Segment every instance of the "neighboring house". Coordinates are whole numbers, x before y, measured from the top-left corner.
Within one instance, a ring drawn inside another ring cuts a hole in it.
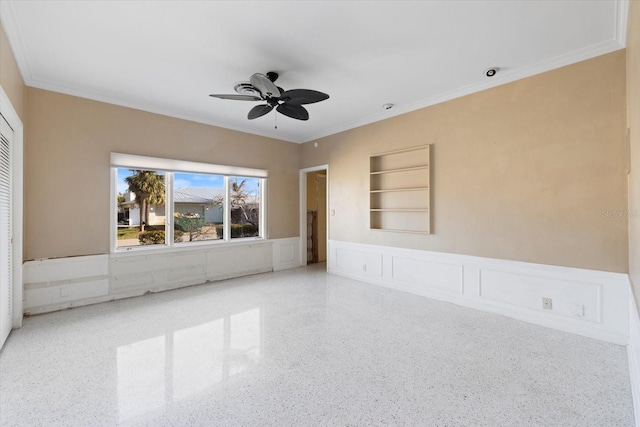
[[[219,197],[224,197],[224,189],[220,188],[182,188],[174,190],[174,212],[183,214],[190,213],[197,213],[201,218],[205,218],[205,223],[223,223],[223,211],[222,206],[217,206],[212,202]]]
[[[135,194],[128,191],[124,193],[125,201],[118,204],[118,226],[139,226],[141,214],[140,211],[140,207],[135,199]],[[164,205],[151,205],[149,212],[149,225],[165,225],[165,209]]]
[[[221,206],[214,205],[213,200],[219,197],[224,197],[224,189],[218,188],[183,188],[174,190],[174,212],[183,214],[194,213],[205,219],[205,223],[223,223],[223,210]],[[125,201],[118,204],[118,224],[122,226],[140,226],[140,208],[135,198],[135,194],[129,192],[124,193]],[[151,205],[149,216],[149,225],[163,225],[165,222],[165,205]]]

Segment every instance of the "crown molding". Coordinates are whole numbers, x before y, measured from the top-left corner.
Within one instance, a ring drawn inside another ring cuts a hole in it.
[[[32,81],[33,81],[32,72],[26,51],[22,40],[21,31],[16,18],[12,2],[6,1],[2,1],[0,4],[0,22],[4,30],[18,67],[20,73],[24,81],[25,85],[30,86]]]
[[[402,106],[396,106],[391,110],[356,122],[346,123],[316,134],[303,142],[309,142],[314,140],[383,120],[431,106],[468,95],[495,87],[529,77],[613,52],[624,48],[618,40],[611,40],[582,49],[522,68],[510,70],[505,68],[495,77],[490,80],[485,80],[457,89],[439,94],[435,96]]]
[[[616,30],[615,39],[623,48],[626,47],[626,42],[628,30],[629,15],[629,11],[630,5],[629,0],[616,0],[616,19],[615,28]]]
[[[600,43],[525,67],[511,70],[505,68],[493,79],[479,81],[470,85],[430,97],[410,104],[397,106],[390,110],[352,122],[348,122],[305,137],[273,131],[262,131],[227,125],[211,120],[186,114],[167,108],[159,108],[150,105],[126,102],[111,98],[105,95],[85,92],[60,85],[34,79],[12,3],[8,1],[0,2],[0,19],[15,57],[18,67],[26,86],[37,88],[135,109],[231,130],[293,143],[305,143],[424,108],[545,72],[626,48],[630,0],[616,0],[615,25],[613,39]]]

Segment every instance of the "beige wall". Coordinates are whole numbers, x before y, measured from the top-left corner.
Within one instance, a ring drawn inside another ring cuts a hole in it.
[[[639,267],[632,254],[638,254],[638,218],[608,218],[601,212],[638,211],[639,168],[634,168],[630,178],[629,209],[624,168],[625,94],[625,53],[621,51],[318,140],[318,149],[308,142],[302,146],[31,88],[26,91],[4,33],[0,30],[0,81],[23,121],[28,123],[25,155],[25,259],[56,257],[109,252],[109,155],[111,151],[269,169],[269,238],[297,236],[297,168],[331,163],[331,208],[337,212],[331,219],[331,239],[485,256],[541,263],[626,272],[630,254],[632,276],[637,284]],[[370,154],[427,143],[433,144],[433,234],[429,236],[370,231],[368,227],[368,158]],[[628,119],[631,129],[638,128],[638,72],[638,3],[633,1],[628,54]],[[638,134],[632,132],[633,164],[638,163]],[[44,218],[39,214],[44,206],[51,213]]]
[[[298,191],[299,145],[103,103],[28,87],[27,96],[29,129],[25,153],[25,174],[28,185],[25,191],[25,260],[104,253],[109,253],[110,153],[114,152],[263,169],[269,169],[268,198],[268,238],[294,237],[298,235]]]
[[[625,51],[610,54],[410,113],[317,140],[319,147],[314,149],[312,142],[303,145],[301,168],[330,163],[330,208],[337,213],[331,217],[330,239],[455,253],[618,272],[628,272],[628,230],[626,218],[607,218],[602,212],[627,210],[627,184],[625,172]],[[368,230],[369,156],[374,153],[432,143],[432,236]]]
[[[0,24],[0,83],[11,102],[14,108],[18,114],[24,126],[26,115],[25,86],[17,66],[15,59],[4,30]]]
[[[631,172],[629,179],[629,253],[630,264],[629,268],[631,280],[634,286],[636,301],[640,305],[640,1],[630,1],[629,30],[627,44],[627,125],[630,130],[630,154]]]

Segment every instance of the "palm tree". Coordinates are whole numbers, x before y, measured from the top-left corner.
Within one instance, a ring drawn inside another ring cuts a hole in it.
[[[256,196],[255,191],[246,190],[247,179],[238,180],[238,178],[230,178],[230,208],[232,220],[232,224],[241,222],[243,217],[246,222],[256,225],[257,223],[257,210],[250,207],[255,204]],[[214,206],[224,207],[224,197],[220,196],[216,196],[212,202]]]
[[[239,210],[248,222],[249,218],[245,212],[245,208],[246,202],[248,195],[245,190],[246,179],[243,179],[239,184],[237,179],[233,179],[231,182],[231,196],[230,194],[232,212],[238,210]]]
[[[154,171],[133,170],[134,174],[124,179],[128,186],[128,190],[135,194],[137,203],[139,204],[141,211],[141,219],[145,219],[140,223],[140,231],[144,231],[145,224],[149,224],[149,206],[154,204],[158,205],[164,203],[165,193],[165,189],[164,176],[158,174]]]

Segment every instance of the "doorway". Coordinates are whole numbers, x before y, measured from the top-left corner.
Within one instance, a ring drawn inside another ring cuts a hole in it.
[[[300,265],[306,265],[327,262],[328,222],[327,214],[328,210],[328,165],[314,167],[300,170],[300,234],[301,238]]]

